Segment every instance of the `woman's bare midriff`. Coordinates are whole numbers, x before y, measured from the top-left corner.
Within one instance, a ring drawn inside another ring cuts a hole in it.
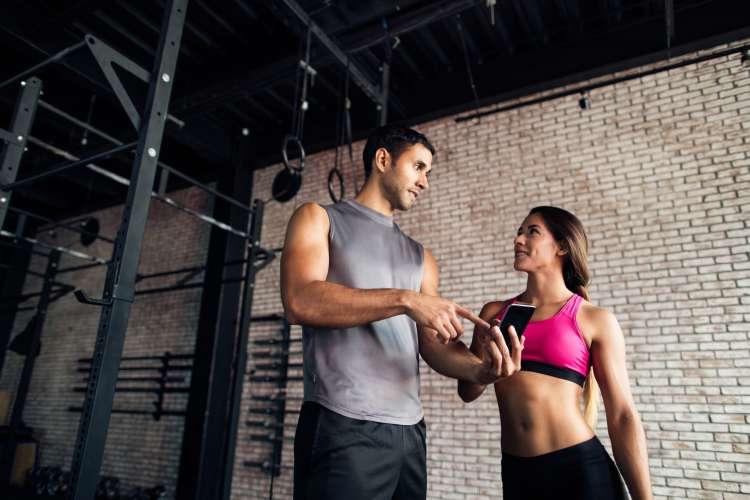
[[[586,423],[579,405],[582,397],[582,388],[573,382],[534,372],[520,371],[511,377],[495,384],[495,390],[501,416],[501,445],[503,452],[522,457],[533,457],[579,444],[593,437],[594,433]]]

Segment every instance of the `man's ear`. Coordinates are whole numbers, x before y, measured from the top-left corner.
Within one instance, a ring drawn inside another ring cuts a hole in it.
[[[390,167],[391,163],[391,156],[389,152],[384,148],[380,148],[375,152],[374,163],[374,168],[378,170],[383,173]]]

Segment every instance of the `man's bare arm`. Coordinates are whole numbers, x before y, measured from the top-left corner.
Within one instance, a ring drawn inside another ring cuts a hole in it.
[[[463,333],[463,327],[458,316],[466,317],[472,321],[479,320],[472,313],[447,300],[407,290],[393,289],[356,289],[325,281],[328,273],[329,263],[329,221],[325,210],[317,204],[309,203],[298,208],[289,223],[281,261],[281,286],[282,300],[287,317],[291,323],[330,328],[346,328],[369,323],[401,314],[408,314],[419,325],[428,326],[447,339],[455,338]]]
[[[515,359],[511,358],[499,329],[493,328],[480,317],[475,322],[475,337],[482,337],[483,341],[478,346],[476,355],[464,344],[457,340],[446,343],[429,328],[419,327],[419,344],[420,354],[428,365],[440,374],[473,384],[483,385],[493,383],[503,377],[511,376],[517,370],[514,366]],[[438,291],[439,273],[437,263],[429,251],[425,250],[425,269],[421,289],[422,294],[436,296]],[[520,353],[523,348],[513,331],[512,337],[513,347],[518,353],[517,357],[520,364]]]

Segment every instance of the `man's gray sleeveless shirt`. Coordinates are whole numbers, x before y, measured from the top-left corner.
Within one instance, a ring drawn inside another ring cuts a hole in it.
[[[419,392],[419,359],[416,323],[405,314],[351,328],[339,329],[303,327],[304,374],[304,400],[316,402],[338,413],[351,418],[394,424],[412,425],[420,421],[423,416]],[[362,289],[393,288],[420,291],[423,272],[423,247],[400,231],[393,219],[351,200],[325,206],[330,222],[329,243],[329,269],[327,281],[349,287]]]

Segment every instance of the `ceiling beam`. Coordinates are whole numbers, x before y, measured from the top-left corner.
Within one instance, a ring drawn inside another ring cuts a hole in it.
[[[273,86],[284,80],[293,79],[297,72],[299,59],[296,54],[263,67],[251,69],[243,73],[232,70],[217,77],[217,72],[207,67],[203,73],[211,77],[193,86],[199,90],[176,97],[174,109],[175,113],[189,114],[194,110],[201,112],[234,100],[245,94],[251,95],[269,86]],[[446,17],[452,16],[481,3],[482,0],[444,0],[416,9],[407,11],[389,19],[389,28],[387,33],[383,31],[382,23],[378,21],[367,27],[340,38],[341,46],[347,47],[349,56],[383,43],[384,38],[390,38],[415,31],[418,37],[423,37],[423,28]],[[334,57],[329,53],[314,51],[310,63],[318,70],[335,62]],[[444,66],[450,62],[442,51],[438,56]],[[390,104],[394,105],[398,103],[398,99],[391,95]],[[293,29],[287,18],[283,18],[282,22]],[[279,10],[271,4],[270,8]],[[302,33],[298,28],[297,35]],[[277,16],[284,16],[277,12]]]
[[[339,63],[346,67],[348,67],[353,83],[359,87],[371,101],[379,105],[382,99],[381,92],[377,84],[371,80],[369,76],[364,73],[356,62],[351,60],[347,53],[338,46],[310,17],[306,11],[294,0],[281,0],[288,8],[312,33],[330,52]]]
[[[422,40],[424,49],[433,52],[439,61],[441,66],[445,68],[448,72],[452,71],[452,64],[448,56],[432,33],[430,26],[426,26],[416,32],[416,36]]]
[[[549,37],[546,31],[537,0],[525,0],[522,2],[519,0],[512,0],[514,7],[525,26],[532,36],[538,42],[537,45],[548,45]]]
[[[13,8],[5,2],[0,1],[0,18],[4,20],[0,27],[27,48],[29,53],[34,54],[33,60],[37,59],[36,54],[47,57],[65,47],[82,40],[83,36],[69,29],[60,30],[55,24],[54,18],[47,18],[33,11],[29,3],[13,3]],[[183,128],[167,127],[165,131],[166,137],[194,150],[207,163],[219,163],[228,160],[231,150],[226,131],[200,119],[187,122]],[[83,86],[85,90],[112,98],[114,92],[106,81],[96,69],[92,59],[90,65],[86,65],[87,58],[77,58],[61,61],[61,65],[80,78],[76,83]],[[46,36],[42,38],[33,37],[34,42],[28,38],[39,31],[44,31]],[[175,77],[179,82],[179,67]],[[169,107],[174,110],[174,106]]]
[[[505,39],[501,36],[499,36],[498,25],[502,22],[499,15],[495,15],[495,22],[494,26],[490,23],[489,14],[485,15],[485,13],[474,8],[471,12],[476,21],[482,28],[485,38],[487,38],[498,53],[505,53],[508,55],[512,55],[512,51],[509,49],[509,45]]]
[[[146,15],[134,2],[123,2],[116,5],[121,9],[120,16],[124,12],[126,16],[130,17],[132,21],[140,23],[145,26],[158,37],[160,33],[161,27],[156,23],[151,20],[150,16]],[[195,64],[201,64],[205,63],[205,59],[203,57],[199,56],[183,42],[180,46],[180,53],[185,55],[189,60]],[[180,58],[181,61],[185,59]]]

